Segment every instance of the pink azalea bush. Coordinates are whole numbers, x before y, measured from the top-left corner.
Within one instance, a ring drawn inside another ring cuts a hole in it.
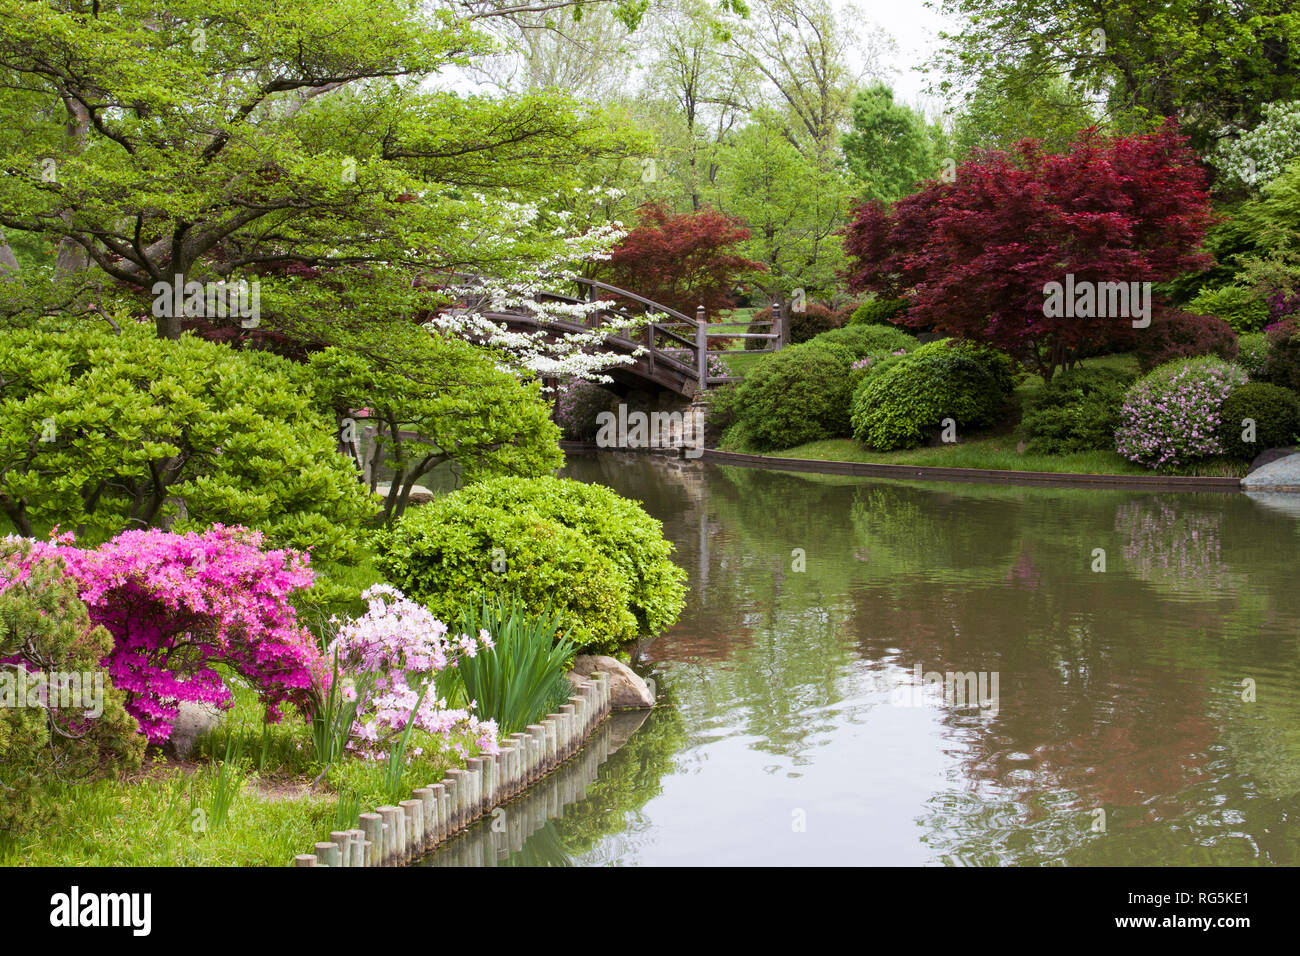
[[[343,690],[344,699],[360,699],[349,747],[368,759],[382,759],[389,743],[402,733],[414,715],[415,729],[448,741],[461,756],[467,755],[462,741],[473,737],[481,753],[498,754],[496,722],[479,720],[471,713],[475,705],[472,700],[468,708],[449,708],[445,699],[440,699],[431,685],[421,700],[421,692],[443,669],[456,666],[461,657],[474,657],[480,648],[492,648],[491,636],[484,629],[475,637],[463,634],[454,635],[426,608],[406,598],[397,588],[383,584],[370,587],[361,595],[368,603],[366,614],[342,624],[326,653],[332,661],[337,651],[340,669],[356,675]]]
[[[1124,457],[1154,469],[1176,467],[1198,459],[1222,454],[1224,450],[1218,435],[1222,405],[1231,390],[1247,381],[1247,373],[1238,366],[1212,357],[1201,357],[1164,364],[1136,382],[1126,393],[1121,413],[1121,423],[1115,434],[1116,450]]]
[[[298,622],[289,595],[312,584],[308,555],[292,550],[263,550],[261,532],[216,524],[202,533],[176,534],[155,529],[124,532],[97,548],[77,548],[70,534],[36,543],[0,576],[0,590],[26,578],[33,563],[42,558],[62,558],[68,576],[75,582],[93,623],[103,625],[113,636],[114,648],[103,662],[115,687],[128,693],[126,707],[151,743],[169,738],[182,701],[201,702],[228,709],[233,698],[213,664],[226,664],[252,683],[267,708],[268,720],[279,721],[284,703],[308,706],[312,681],[330,680],[313,635]]]

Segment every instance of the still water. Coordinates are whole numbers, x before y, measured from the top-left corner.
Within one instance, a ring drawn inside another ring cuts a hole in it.
[[[571,457],[566,473],[637,499],[660,520],[690,578],[691,596],[678,624],[639,653],[663,700],[645,722],[607,732],[588,759],[514,816],[512,833],[465,838],[428,862],[504,865],[808,864],[921,865],[1155,865],[1300,864],[1300,585],[1296,565],[1300,501],[1290,497],[1022,488],[968,484],[911,484],[778,473],[622,455]]]

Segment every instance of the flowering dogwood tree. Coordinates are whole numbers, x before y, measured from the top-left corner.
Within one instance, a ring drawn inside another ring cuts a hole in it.
[[[495,721],[480,721],[471,713],[474,702],[467,708],[448,708],[447,701],[429,693],[436,674],[456,665],[462,657],[473,658],[481,647],[490,649],[494,644],[485,629],[476,636],[454,634],[426,608],[406,598],[398,589],[388,585],[373,585],[362,594],[369,607],[363,616],[343,623],[326,652],[332,659],[337,652],[340,667],[356,676],[343,690],[344,699],[355,700],[360,697],[349,747],[368,759],[380,759],[413,720],[416,729],[448,741],[464,755],[463,739],[473,737],[481,753],[498,754]]]

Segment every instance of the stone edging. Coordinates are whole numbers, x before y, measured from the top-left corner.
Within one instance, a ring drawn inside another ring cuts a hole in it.
[[[1240,492],[1242,479],[1227,477],[1206,477],[1064,473],[924,466],[787,458],[739,453],[706,448],[697,460],[718,464],[807,473],[931,481],[991,483],[1026,485],[1056,485],[1068,487],[1104,487],[1120,489],[1148,489],[1178,491]],[[562,450],[583,453],[609,450],[599,448],[592,443],[564,441],[560,443]],[[679,450],[653,450],[659,454],[679,455]]]
[[[466,769],[449,769],[441,782],[414,790],[413,798],[360,815],[358,829],[331,832],[329,841],[316,843],[312,852],[294,857],[294,867],[346,867],[403,866],[416,860],[499,805],[509,801],[580,750],[588,734],[612,712],[608,674],[601,673],[577,686],[577,693],[554,714],[501,742],[499,755],[468,758]]]

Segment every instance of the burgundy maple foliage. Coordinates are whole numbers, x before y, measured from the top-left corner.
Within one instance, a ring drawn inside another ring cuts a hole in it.
[[[638,209],[640,222],[617,246],[602,271],[610,283],[693,317],[701,304],[709,316],[733,307],[732,291],[747,272],[764,271],[766,267],[735,252],[736,247],[750,238],[750,232],[738,221],[708,207],[693,213],[674,215],[661,205],[652,203]]]
[[[992,344],[1020,356],[1049,379],[1059,367],[1071,367],[1087,350],[1110,344],[1132,344],[1141,333],[1127,316],[1046,316],[1044,286],[1073,274],[1074,283],[1159,282],[1211,264],[1200,245],[1213,218],[1203,169],[1172,121],[1154,133],[1109,138],[1088,130],[1063,154],[1043,153],[1029,140],[1009,151],[983,151],[957,168],[954,182],[932,182],[888,208],[879,204],[857,205],[844,242],[850,257],[849,287],[907,299],[906,323]]]

